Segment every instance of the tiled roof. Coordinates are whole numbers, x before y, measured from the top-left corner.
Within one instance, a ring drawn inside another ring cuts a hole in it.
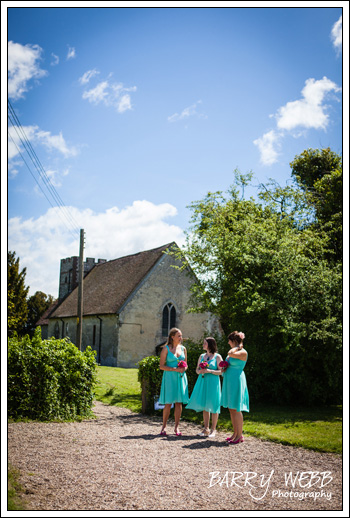
[[[84,278],[83,293],[83,315],[113,314],[118,313],[120,309],[127,299],[133,292],[162,256],[164,251],[176,243],[171,243],[154,249],[127,256],[96,265]],[[50,316],[50,318],[57,318],[77,316],[78,286],[63,300]]]
[[[36,323],[35,325],[37,326],[48,325],[49,321],[50,320],[48,320],[51,313],[56,308],[59,303],[60,302],[56,300],[44,313]]]

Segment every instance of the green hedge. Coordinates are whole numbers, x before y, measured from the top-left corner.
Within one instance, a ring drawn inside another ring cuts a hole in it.
[[[160,356],[150,356],[145,358],[138,363],[138,379],[143,389],[147,412],[152,412],[154,408],[154,397],[158,395],[159,397],[163,373],[159,367]],[[199,356],[205,352],[202,347],[203,339],[196,343],[188,339],[184,344],[187,351],[187,360],[188,368],[186,372],[188,380],[188,387],[189,393],[190,395],[197,380],[196,368]],[[218,342],[219,353],[225,358],[229,347],[224,344],[228,342],[226,340],[223,342]]]
[[[31,340],[28,335],[22,338],[14,337],[9,339],[8,346],[8,414],[10,418],[18,419],[27,418],[41,420],[68,419],[75,419],[92,415],[91,410],[94,395],[93,390],[96,380],[96,367],[95,352],[89,347],[83,352],[79,351],[75,345],[66,338],[59,340],[55,339],[41,340],[40,328],[39,327]]]

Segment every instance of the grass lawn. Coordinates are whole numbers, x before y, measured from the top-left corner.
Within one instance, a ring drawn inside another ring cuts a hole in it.
[[[250,413],[243,413],[244,419],[244,434],[254,436],[262,439],[324,452],[342,453],[342,406],[316,407],[307,408],[303,406],[280,406],[269,404],[255,404],[251,400],[250,405]],[[137,378],[138,369],[125,369],[113,367],[98,367],[98,383],[95,390],[96,399],[110,405],[115,405],[128,408],[135,412],[141,412],[141,388]],[[232,431],[228,409],[223,409],[219,418],[218,429]],[[202,421],[202,413],[197,413],[193,411],[184,409],[181,418],[201,425]],[[162,410],[154,413],[161,415]]]

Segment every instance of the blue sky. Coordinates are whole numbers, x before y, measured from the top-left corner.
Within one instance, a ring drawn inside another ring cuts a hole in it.
[[[208,191],[225,190],[234,182],[233,170],[254,172],[254,185],[273,179],[283,185],[290,180],[290,162],[305,149],[331,147],[337,154],[342,152],[342,8],[247,8],[33,8],[8,8],[8,95],[12,106],[43,168],[66,207],[66,215],[50,205],[32,174],[55,206],[18,138],[16,128],[9,128],[8,157],[8,247],[20,257],[20,264],[27,267],[26,280],[32,294],[38,290],[58,296],[59,259],[79,254],[77,228],[86,230],[86,257],[111,259],[176,241],[181,245],[190,219],[189,203],[205,196]],[[32,175],[24,163],[19,150],[28,163]],[[250,188],[248,196],[256,194],[256,189]]]

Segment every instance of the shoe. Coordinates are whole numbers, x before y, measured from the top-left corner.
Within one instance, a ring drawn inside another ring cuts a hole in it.
[[[234,440],[230,440],[229,443],[230,444],[237,444],[245,441],[244,440],[243,434],[241,437],[233,441]]]
[[[182,436],[182,433],[180,432],[176,432],[176,436]]]
[[[233,439],[231,439],[232,436],[228,437],[224,440],[228,442],[229,442]]]
[[[203,436],[201,437],[206,436],[207,438],[207,435],[208,437],[210,432],[203,431],[200,433],[196,435],[201,436]]]
[[[211,431],[211,433],[207,436],[211,438],[216,436],[216,431],[214,430],[215,431]]]
[[[164,430],[160,432],[161,437],[162,436],[166,436],[167,434],[165,430]]]

